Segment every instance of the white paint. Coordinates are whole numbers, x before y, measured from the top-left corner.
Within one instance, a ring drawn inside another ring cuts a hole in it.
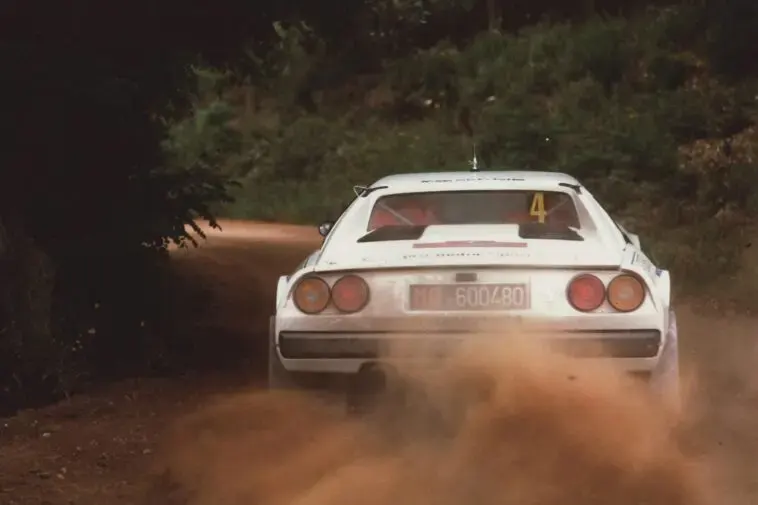
[[[371,187],[388,186],[363,197],[357,197],[338,220],[322,246],[290,276],[280,279],[274,331],[317,332],[353,331],[373,320],[371,329],[392,331],[391,324],[382,329],[383,321],[410,321],[426,316],[408,309],[409,285],[415,283],[454,283],[455,272],[476,273],[479,283],[521,283],[529,285],[530,308],[509,313],[509,317],[538,320],[542,323],[581,330],[657,329],[665,335],[668,322],[670,279],[667,271],[660,271],[643,252],[638,241],[630,245],[613,220],[591,194],[574,178],[566,174],[547,172],[460,172],[392,175],[375,182]],[[505,190],[560,191],[569,196],[575,204],[581,225],[579,232],[585,241],[527,240],[518,237],[518,227],[513,225],[428,226],[418,241],[358,243],[357,239],[365,234],[370,213],[377,199],[390,194],[443,191]],[[371,288],[371,302],[359,314],[343,315],[330,306],[321,315],[311,316],[300,313],[290,301],[289,292],[304,275],[318,273],[331,285],[347,271],[359,271]],[[624,270],[638,274],[648,286],[648,296],[640,308],[629,314],[618,313],[606,302],[594,313],[579,313],[566,301],[566,289],[571,279],[580,272],[594,273],[606,284]],[[305,371],[355,372],[363,360],[304,360],[281,360],[287,369]],[[526,247],[456,247],[425,249],[414,248],[413,244],[445,241],[502,242],[525,243]],[[614,360],[631,369],[648,370],[656,366],[657,358]],[[442,325],[447,318],[458,318],[468,314],[452,311],[433,315]],[[502,319],[504,314],[484,311],[475,315],[477,319]],[[341,333],[331,333],[338,339]]]

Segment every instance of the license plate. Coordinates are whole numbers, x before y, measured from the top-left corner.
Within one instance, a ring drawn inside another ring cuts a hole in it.
[[[410,310],[437,311],[502,311],[524,309],[528,309],[530,305],[528,285],[524,284],[444,284],[440,285],[422,284],[410,286]]]

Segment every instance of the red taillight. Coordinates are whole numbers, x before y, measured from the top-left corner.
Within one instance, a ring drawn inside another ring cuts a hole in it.
[[[570,282],[567,289],[567,297],[568,301],[575,309],[584,312],[594,311],[602,305],[606,295],[604,283],[596,276],[589,274],[582,274],[573,278]]]
[[[354,275],[348,275],[341,278],[333,285],[331,290],[332,302],[337,309],[344,313],[354,313],[363,309],[369,301],[370,293],[368,285],[361,277]]]

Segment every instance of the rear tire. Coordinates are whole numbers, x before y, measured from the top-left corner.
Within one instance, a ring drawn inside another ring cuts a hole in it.
[[[375,364],[369,364],[363,366],[356,374],[349,377],[345,386],[345,399],[347,410],[350,414],[363,415],[368,413],[376,408],[378,401],[387,391],[390,380],[387,370]]]

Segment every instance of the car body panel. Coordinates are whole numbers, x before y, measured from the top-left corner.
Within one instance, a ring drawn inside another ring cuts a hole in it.
[[[610,359],[628,371],[654,372],[670,335],[671,283],[669,272],[655,265],[642,250],[638,237],[617,224],[578,180],[565,174],[546,172],[453,172],[393,175],[377,181],[351,203],[329,231],[320,249],[311,253],[292,275],[280,277],[271,340],[286,371],[294,372],[355,373],[366,363],[376,359],[377,345],[394,340],[442,343],[474,338],[507,338],[507,334],[515,330],[571,344],[591,338],[618,344],[612,357],[585,353],[583,359]],[[513,190],[562,192],[570,197],[576,208],[583,241],[524,239],[519,236],[519,226],[508,224],[426,226],[417,240],[359,243],[359,239],[366,235],[369,216],[377,200],[385,195],[448,191]],[[486,310],[473,312],[410,310],[410,284],[461,284],[456,276],[461,273],[478,285],[501,283],[528,286],[529,306],[507,310]],[[371,300],[361,312],[344,315],[331,306],[316,316],[300,312],[291,300],[291,292],[301,278],[316,274],[330,285],[346,273],[358,273],[370,286]],[[565,294],[570,279],[581,273],[593,273],[606,284],[621,272],[632,273],[643,281],[646,291],[645,303],[631,313],[618,313],[606,301],[595,311],[586,314],[571,307]],[[408,362],[423,361],[429,357],[405,356]],[[655,340],[656,350],[651,354],[649,344]]]

